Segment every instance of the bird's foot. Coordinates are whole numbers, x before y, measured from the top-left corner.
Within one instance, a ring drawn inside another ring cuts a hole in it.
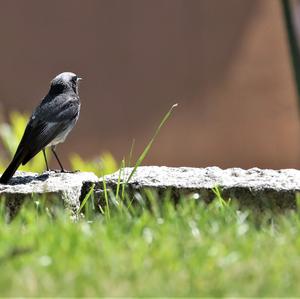
[[[76,173],[80,172],[80,170],[76,170],[72,171],[74,170],[57,169],[50,169],[43,172],[43,173],[47,174],[48,173]]]
[[[60,169],[62,170],[58,170],[57,172],[64,173],[77,173],[81,171],[79,170],[70,170]]]
[[[66,172],[59,169],[50,169],[43,172],[46,173],[57,173]]]
[[[46,173],[44,174],[54,172],[56,170],[48,169],[46,170],[44,170],[43,174]]]

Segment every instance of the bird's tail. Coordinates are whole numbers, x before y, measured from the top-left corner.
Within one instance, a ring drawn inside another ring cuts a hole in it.
[[[0,179],[0,184],[7,184],[8,182],[12,177],[22,162],[23,158],[23,156],[22,152],[20,153],[16,153],[16,154],[11,162],[5,171],[2,175]]]

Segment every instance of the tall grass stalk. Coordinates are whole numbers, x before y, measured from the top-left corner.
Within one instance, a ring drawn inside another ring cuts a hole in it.
[[[89,191],[86,195],[81,204],[79,208],[78,213],[79,214],[85,205],[87,201],[91,196],[94,191],[95,184],[93,183]]]
[[[179,104],[174,104],[165,115],[157,128],[153,136],[148,144],[142,153],[137,160],[134,167],[126,181],[126,184],[129,184],[128,183],[136,171],[137,169],[141,164],[149,152],[155,139],[159,133],[161,129],[171,115],[173,111],[178,105]]]
[[[103,189],[105,200],[106,207],[105,214],[106,219],[110,219],[110,210],[108,198],[108,191],[106,185],[106,180],[104,174],[102,177],[103,187]]]
[[[135,139],[133,139],[130,150],[128,162],[128,167],[131,167],[131,164],[133,153],[134,148],[135,144]]]
[[[123,158],[121,162],[120,168],[119,171],[117,186],[116,191],[116,197],[118,200],[120,188],[121,182],[121,176],[122,176],[125,165],[125,158]],[[123,195],[123,192],[122,193]]]

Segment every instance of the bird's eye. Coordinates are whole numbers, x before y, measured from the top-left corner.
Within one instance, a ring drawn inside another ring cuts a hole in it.
[[[72,77],[72,81],[76,83],[77,81],[77,76],[73,76],[75,77]]]

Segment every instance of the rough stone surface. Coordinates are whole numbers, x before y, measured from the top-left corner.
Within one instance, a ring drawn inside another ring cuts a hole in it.
[[[254,168],[247,170],[236,168],[232,168],[224,170],[217,167],[199,168],[193,168],[183,167],[177,168],[150,166],[148,167],[139,167],[134,175],[128,184],[128,189],[133,190],[139,190],[146,187],[153,188],[161,192],[167,189],[171,189],[174,194],[179,196],[183,193],[199,193],[199,198],[209,202],[215,197],[212,188],[219,186],[222,191],[223,198],[234,198],[244,205],[260,208],[270,207],[289,208],[294,208],[296,201],[296,193],[300,191],[300,171],[293,169],[274,170]],[[116,188],[119,176],[119,172],[106,176],[106,185],[112,189]],[[131,172],[133,168],[125,168],[121,177],[124,182]]]
[[[263,209],[267,207],[284,209],[296,207],[296,193],[300,191],[300,171],[295,169],[273,170],[264,170],[256,168],[245,170],[238,168],[234,168],[223,170],[217,167],[201,168],[188,168],[184,167],[178,168],[150,166],[146,167],[139,167],[126,187],[128,192],[139,192],[146,188],[153,188],[161,194],[170,189],[176,201],[183,194],[196,194],[195,198],[208,202],[214,199],[215,195],[211,189],[217,186],[221,188],[222,196],[226,199],[230,198],[236,199],[243,205]],[[50,203],[52,198],[58,198],[67,207],[73,211],[77,212],[83,199],[94,183],[94,199],[100,205],[105,202],[103,192],[103,181],[91,173],[66,173],[46,172],[40,175],[33,173],[18,172],[8,185],[0,185],[0,196],[4,197],[10,212],[13,216],[27,198],[32,199],[40,195],[46,196]],[[107,188],[116,189],[120,172],[105,176]],[[126,181],[133,168],[124,168],[121,173],[121,181]]]
[[[63,173],[51,171],[49,172],[45,172],[41,174],[26,172],[17,172],[15,176],[11,179],[10,184],[4,185],[0,185],[0,196],[6,199],[6,203],[9,208],[11,215],[14,215],[19,209],[26,198],[33,198],[38,195],[43,195],[50,198],[60,198],[65,206],[75,212],[79,209],[81,200],[89,190],[93,183],[99,182],[96,174],[85,172]]]

